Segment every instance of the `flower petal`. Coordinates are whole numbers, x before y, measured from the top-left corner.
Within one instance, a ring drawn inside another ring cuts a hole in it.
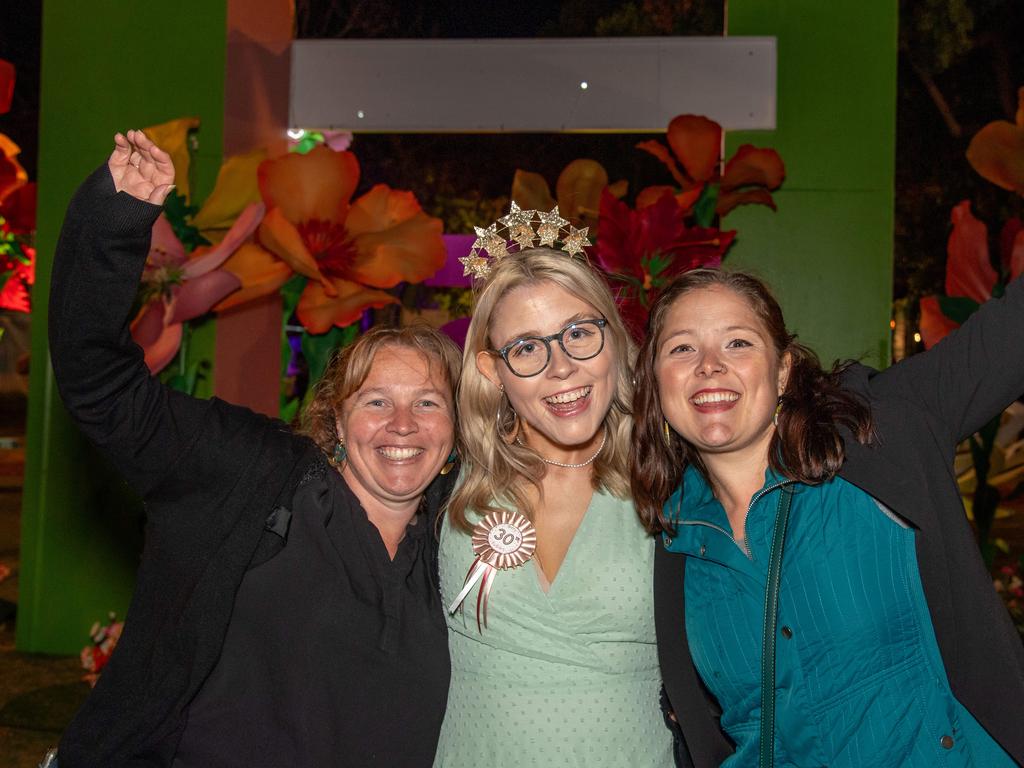
[[[32,232],[36,229],[37,197],[37,183],[29,182],[18,187],[0,201],[0,215],[5,218],[9,229],[16,234],[26,234]]]
[[[20,148],[4,134],[0,134],[0,200],[4,200],[7,196],[27,182],[27,173],[15,157],[20,153]]]
[[[1015,217],[1006,222],[1001,234],[1001,253],[1003,269],[1009,280],[1013,280],[1024,273],[1024,224]]]
[[[219,267],[242,243],[252,235],[264,216],[265,208],[262,202],[256,202],[249,205],[236,220],[220,243],[200,256],[189,259],[184,266],[184,275],[186,279],[193,279]]]
[[[716,215],[724,216],[739,205],[752,204],[764,205],[776,211],[776,206],[771,194],[765,189],[754,189],[726,192],[720,191],[716,206]]]
[[[751,186],[765,187],[770,190],[778,189],[785,177],[785,167],[779,154],[773,149],[758,148],[748,144],[743,144],[726,164],[721,183],[721,189],[729,192],[740,187]]]
[[[185,322],[205,314],[218,302],[241,287],[241,280],[234,274],[225,270],[214,270],[183,283],[175,292],[166,322],[170,324]]]
[[[344,220],[348,204],[358,184],[360,172],[358,161],[351,152],[335,152],[322,144],[305,154],[292,153],[261,163],[258,169],[258,182],[261,195],[269,208],[279,208],[286,219],[294,224],[314,219],[339,222]]]
[[[648,140],[637,144],[636,148],[647,152],[655,157],[662,162],[666,166],[673,177],[681,187],[687,188],[693,184],[692,180],[686,178],[680,169],[674,157],[668,147],[656,140]]]
[[[10,109],[12,101],[16,77],[16,70],[14,65],[10,62],[0,58],[0,114],[7,113]]]
[[[146,305],[131,325],[131,334],[136,343],[143,349],[146,364],[152,374],[159,372],[173,359],[179,349],[182,336],[182,328],[181,324],[165,325],[166,306],[162,300],[157,300]]]
[[[524,210],[534,210],[549,211],[556,206],[556,202],[552,195],[547,181],[539,174],[517,169],[513,179],[511,193],[511,200],[515,202]]]
[[[0,308],[29,314],[31,310],[31,298],[26,283],[31,281],[24,280],[17,269],[7,278],[0,290]]]
[[[617,199],[606,189],[601,197],[595,253],[595,258],[600,266],[609,274],[642,280],[642,273],[640,259],[643,254],[636,222],[636,214],[624,203]]]
[[[242,287],[214,306],[214,311],[220,312],[275,291],[292,276],[293,271],[287,264],[255,244],[244,244],[224,263],[222,269],[230,272],[238,277]]]
[[[301,324],[312,334],[324,333],[333,326],[343,327],[356,321],[367,308],[379,308],[399,302],[395,297],[381,291],[371,290],[354,282],[338,279],[332,279],[335,296],[328,296],[321,284],[310,280],[300,298],[297,308],[297,316]]]
[[[971,214],[970,202],[965,200],[954,207],[951,216],[953,228],[948,241],[945,290],[948,296],[968,297],[981,304],[989,298],[998,278],[990,262],[986,225]]]
[[[920,299],[920,321],[919,325],[922,340],[926,348],[930,348],[955,329],[959,327],[959,324],[951,320],[942,313],[937,296],[927,296]]]
[[[353,239],[357,254],[350,270],[351,276],[360,282],[378,288],[389,288],[400,282],[418,283],[435,274],[445,263],[447,252],[442,236],[442,221],[421,213],[414,217],[393,226],[387,230],[363,233]]]
[[[192,224],[202,232],[227,229],[247,206],[261,201],[260,191],[257,182],[257,168],[266,158],[266,151],[261,149],[242,155],[234,156],[225,160],[219,169],[216,183],[214,188],[192,220]]]
[[[560,174],[556,184],[556,193],[560,214],[571,221],[577,226],[596,226],[599,210],[601,192],[609,184],[609,178],[606,170],[599,162],[589,159],[581,158],[570,162]]]
[[[667,131],[667,140],[675,155],[682,163],[691,179],[697,182],[712,180],[717,174],[721,153],[722,128],[719,124],[703,116],[689,115],[679,115],[670,122]]]
[[[639,192],[636,197],[635,206],[637,211],[644,209],[656,203],[663,197],[667,195],[673,197],[676,195],[676,188],[668,185],[655,185],[647,187]]]
[[[629,185],[627,180],[622,179],[608,185],[609,192],[618,199],[622,199],[627,194]]]
[[[150,249],[147,258],[147,266],[155,267],[170,266],[179,266],[184,263],[186,256],[184,247],[175,233],[172,226],[165,215],[161,213],[154,223],[151,233]]]
[[[345,228],[350,236],[357,236],[361,234],[385,231],[396,225],[409,220],[422,213],[422,209],[413,193],[392,189],[386,185],[378,184],[352,204],[345,222]]]
[[[978,174],[989,181],[1005,189],[1024,195],[1024,130],[1006,121],[997,121],[984,126],[972,139],[967,151],[967,159]]]
[[[284,213],[279,208],[271,208],[266,213],[259,227],[259,239],[261,244],[284,261],[294,271],[318,281],[325,281],[324,277],[321,273],[314,258],[310,253],[295,225],[287,219]]]
[[[170,155],[175,168],[175,183],[176,191],[188,200],[190,195],[189,183],[190,157],[188,141],[188,133],[199,128],[200,120],[196,117],[184,117],[142,129],[147,137]]]

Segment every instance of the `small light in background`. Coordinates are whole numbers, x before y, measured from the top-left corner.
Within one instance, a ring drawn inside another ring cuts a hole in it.
[[[582,81],[581,80],[580,85],[581,90],[585,90],[588,89],[589,85],[587,81]]]
[[[920,344],[922,340],[922,336],[919,332],[915,332],[913,337],[915,342]]]
[[[890,328],[891,330],[895,330],[896,326],[896,321],[897,320],[893,319],[890,322]]]
[[[361,119],[365,118],[365,114],[363,110],[358,110],[356,114],[358,119]]]
[[[305,135],[305,130],[300,128],[289,128],[286,132],[289,138],[294,141],[298,141],[302,139]]]

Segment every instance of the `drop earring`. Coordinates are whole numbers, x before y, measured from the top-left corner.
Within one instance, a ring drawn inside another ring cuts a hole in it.
[[[332,456],[328,460],[332,467],[338,468],[340,466],[344,463],[347,457],[347,450],[344,444],[343,438],[339,437],[334,447]]]
[[[448,458],[445,464],[440,471],[440,475],[446,475],[450,473],[455,466],[458,460],[458,452],[453,448],[450,453]]]

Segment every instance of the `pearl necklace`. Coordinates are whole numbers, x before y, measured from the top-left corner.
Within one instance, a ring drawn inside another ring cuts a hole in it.
[[[547,464],[572,469],[585,467],[591,464],[601,453],[607,441],[607,428],[605,428],[601,443],[593,455],[581,463],[565,463],[548,459],[538,453],[538,456]],[[522,447],[527,447],[522,441],[520,435],[516,435],[516,443]]]

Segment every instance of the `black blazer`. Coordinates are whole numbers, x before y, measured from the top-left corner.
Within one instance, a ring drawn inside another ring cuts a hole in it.
[[[910,358],[881,372],[855,364],[844,374],[844,386],[871,404],[878,440],[866,447],[849,435],[845,435],[846,459],[840,474],[914,525],[919,569],[936,636],[953,694],[1019,765],[1024,763],[1024,646],[995,590],[963,509],[953,467],[956,446],[1024,393],[1024,277],[1012,282],[1003,298],[989,301],[959,329],[929,351]],[[661,668],[668,697],[680,723],[689,757],[696,768],[717,766],[734,751],[731,743],[718,727],[718,706],[703,686],[691,661],[683,614],[686,555],[670,553],[659,546],[655,566],[655,610]]]

